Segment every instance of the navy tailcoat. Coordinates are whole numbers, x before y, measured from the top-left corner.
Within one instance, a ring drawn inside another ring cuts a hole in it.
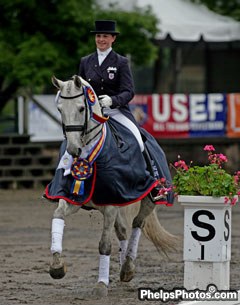
[[[134,96],[134,87],[132,75],[129,66],[128,59],[112,50],[111,51],[99,67],[97,51],[91,54],[82,58],[80,62],[79,71],[79,75],[88,82],[89,82],[98,96],[103,95],[109,95],[112,99],[112,104],[111,108],[118,108],[126,116],[137,125],[137,123],[132,114],[129,108],[128,104]]]

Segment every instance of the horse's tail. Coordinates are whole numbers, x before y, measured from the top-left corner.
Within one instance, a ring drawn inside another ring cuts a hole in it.
[[[168,232],[161,224],[159,220],[155,209],[149,216],[147,216],[145,220],[145,224],[142,230],[142,231],[146,238],[150,240],[153,243],[160,254],[164,254],[168,257],[168,253],[174,251],[178,248],[179,242],[180,241],[178,237]],[[131,224],[133,219],[137,214],[139,210],[140,204],[138,203],[136,204],[132,204],[126,207],[125,214],[127,221],[129,225]]]

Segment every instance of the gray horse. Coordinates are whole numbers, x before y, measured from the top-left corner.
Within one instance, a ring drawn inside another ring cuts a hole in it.
[[[53,77],[52,82],[59,90],[57,101],[57,107],[61,114],[64,132],[66,139],[61,146],[59,164],[52,182],[47,186],[44,196],[49,199],[58,202],[58,206],[53,215],[52,224],[52,234],[51,251],[53,255],[53,260],[50,267],[50,275],[56,279],[61,278],[65,275],[66,267],[61,255],[62,251],[62,241],[66,216],[76,212],[81,208],[99,210],[103,215],[103,229],[99,245],[99,273],[98,282],[94,288],[94,293],[99,297],[106,296],[108,292],[111,246],[111,236],[114,228],[119,241],[120,251],[120,280],[128,282],[133,278],[135,271],[135,262],[141,231],[155,245],[158,251],[166,253],[176,247],[176,237],[169,233],[161,226],[155,210],[156,204],[151,201],[148,195],[155,183],[150,178],[138,177],[133,177],[133,183],[129,182],[131,173],[138,169],[139,164],[132,166],[131,171],[125,172],[124,166],[128,166],[132,162],[123,158],[119,167],[116,160],[115,156],[111,156],[111,143],[124,152],[121,157],[126,155],[126,151],[134,149],[133,140],[129,149],[124,148],[124,138],[119,139],[115,134],[115,140],[111,134],[116,128],[109,128],[107,120],[102,114],[102,110],[97,97],[90,85],[79,76],[75,76],[70,80],[64,82]],[[121,194],[117,191],[119,187],[121,191],[125,186],[130,188],[129,184],[133,190],[133,195],[129,189],[120,201]],[[131,237],[127,240],[127,218],[131,220],[132,228]],[[116,164],[117,169],[116,178],[109,168],[109,164]],[[125,175],[124,180],[121,184],[119,171]],[[132,157],[137,160],[137,152]],[[112,185],[115,186],[112,192]]]

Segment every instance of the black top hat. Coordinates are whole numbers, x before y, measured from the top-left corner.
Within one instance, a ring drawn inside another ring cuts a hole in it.
[[[95,30],[90,32],[96,34],[98,34],[97,33],[118,35],[119,33],[118,31],[117,33],[115,29],[116,25],[116,21],[110,20],[99,20],[95,21]]]

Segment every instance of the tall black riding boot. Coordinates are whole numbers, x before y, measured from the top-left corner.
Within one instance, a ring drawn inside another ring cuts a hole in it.
[[[145,148],[143,152],[142,153],[144,157],[147,167],[147,169],[150,173],[151,176],[157,180],[160,178],[159,175],[157,168],[153,159],[151,157],[145,145]],[[161,188],[160,184],[153,188],[149,194],[149,196],[152,201],[152,202],[156,202],[164,198],[164,196],[160,194],[159,193],[159,192]]]

